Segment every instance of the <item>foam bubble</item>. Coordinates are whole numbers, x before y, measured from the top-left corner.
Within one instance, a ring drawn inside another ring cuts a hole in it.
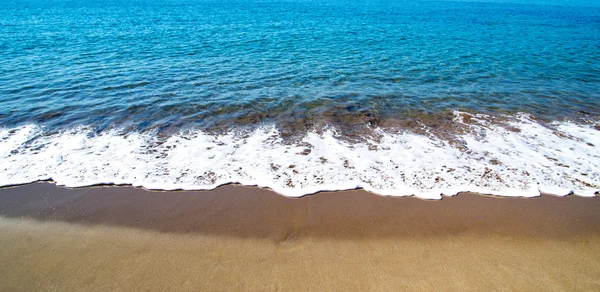
[[[179,189],[188,190],[212,189],[227,182],[268,187],[286,196],[295,197],[322,191],[361,188],[380,195],[399,196],[415,196],[427,199],[440,199],[443,195],[454,195],[459,192],[470,191],[502,196],[537,196],[542,192],[560,195],[574,194],[593,197],[600,187],[600,132],[593,127],[569,122],[557,122],[545,126],[522,114],[514,116],[504,125],[494,124],[485,115],[475,115],[471,123],[463,123],[458,111],[454,122],[466,127],[467,131],[454,137],[455,142],[460,141],[461,147],[432,135],[374,129],[372,137],[359,142],[347,142],[334,128],[326,129],[320,134],[310,131],[299,141],[292,143],[283,139],[275,127],[264,127],[248,132],[240,130],[221,135],[208,134],[201,131],[189,131],[163,138],[151,133],[123,133],[116,129],[97,134],[90,128],[82,127],[52,134],[35,125],[0,130],[0,185],[5,186],[51,179],[59,185],[77,187],[101,184],[129,184],[150,189],[173,190]]]

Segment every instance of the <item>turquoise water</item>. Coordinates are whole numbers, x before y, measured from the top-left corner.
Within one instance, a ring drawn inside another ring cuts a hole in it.
[[[98,127],[131,126],[139,130],[157,127],[207,126],[225,122],[272,122],[311,118],[318,119],[325,112],[344,116],[348,112],[366,112],[381,119],[437,113],[452,109],[489,113],[500,112],[526,112],[553,119],[583,113],[600,114],[600,7],[541,5],[478,2],[396,1],[181,1],[7,1],[0,8],[0,125],[12,126],[33,123],[59,128],[78,125],[90,125]]]
[[[600,187],[600,4],[583,1],[351,1],[347,0],[295,1],[204,1],[200,0],[110,1],[3,1],[0,7],[0,186],[47,180],[73,187],[106,184],[125,184],[154,189],[209,189],[228,183],[264,186],[291,197],[327,190],[362,188],[383,195],[413,195],[433,199],[467,190],[506,196],[536,196],[541,192],[593,196]]]

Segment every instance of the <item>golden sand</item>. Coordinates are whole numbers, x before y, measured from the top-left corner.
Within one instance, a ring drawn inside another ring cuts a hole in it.
[[[413,198],[386,198],[359,191],[324,193],[298,199],[288,199],[266,190],[229,185],[209,192],[151,192],[130,188],[89,188],[73,190],[58,188],[50,184],[36,184],[17,188],[0,190],[0,291],[467,291],[600,291],[600,199],[596,198],[542,196],[534,199],[489,197],[467,194],[438,201],[424,201]]]

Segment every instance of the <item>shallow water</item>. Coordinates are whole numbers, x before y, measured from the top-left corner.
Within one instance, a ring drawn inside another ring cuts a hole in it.
[[[481,112],[527,112],[552,117],[586,112],[600,114],[600,7],[450,2],[376,1],[286,1],[179,1],[138,2],[45,1],[10,2],[3,6],[0,18],[2,46],[0,93],[2,104],[0,122],[5,125],[36,123],[56,127],[79,125],[106,127],[127,125],[142,130],[152,127],[203,125],[253,115],[251,122],[277,120],[279,116],[301,117],[326,112],[366,111],[392,118],[414,113],[434,113],[449,109],[460,109]]]
[[[324,190],[363,187],[382,194],[434,196],[466,190],[503,194],[535,195],[541,190],[592,195],[600,183],[599,118],[600,108],[600,6],[577,1],[567,5],[543,1],[514,3],[413,1],[178,1],[101,1],[9,1],[0,8],[0,145],[0,158],[4,169],[0,175],[0,184],[5,185],[47,179],[71,186],[121,182],[153,188],[210,188],[224,182],[264,185],[293,196]],[[245,157],[260,158],[261,166],[245,161]],[[443,168],[462,169],[450,177]],[[223,145],[252,145],[225,150]],[[115,156],[127,166],[113,165]],[[241,172],[236,168],[250,165],[250,170]],[[362,167],[347,168],[352,163]]]

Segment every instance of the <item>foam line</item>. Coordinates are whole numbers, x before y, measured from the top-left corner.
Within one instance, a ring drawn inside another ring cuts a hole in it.
[[[541,192],[559,195],[574,194],[584,196],[594,196],[600,186],[600,131],[591,126],[566,122],[556,122],[549,126],[542,125],[523,114],[512,116],[509,122],[502,126],[494,124],[485,115],[474,115],[471,123],[462,122],[461,113],[456,112],[455,123],[469,129],[453,138],[463,144],[462,148],[434,136],[405,132],[395,133],[381,129],[373,129],[373,139],[352,143],[342,140],[334,128],[325,129],[322,134],[308,132],[299,143],[290,143],[282,138],[275,127],[262,127],[251,132],[235,131],[217,136],[199,131],[183,132],[163,139],[151,133],[123,133],[116,129],[97,134],[88,127],[75,128],[52,134],[36,125],[0,129],[0,185],[5,186],[53,179],[58,185],[77,187],[101,184],[128,184],[149,189],[172,190],[193,190],[212,189],[222,184],[235,183],[267,187],[286,196],[296,197],[321,191],[361,188],[377,194],[389,196],[415,196],[426,199],[440,199],[443,195],[454,195],[459,192],[470,191],[501,196],[538,196]]]

